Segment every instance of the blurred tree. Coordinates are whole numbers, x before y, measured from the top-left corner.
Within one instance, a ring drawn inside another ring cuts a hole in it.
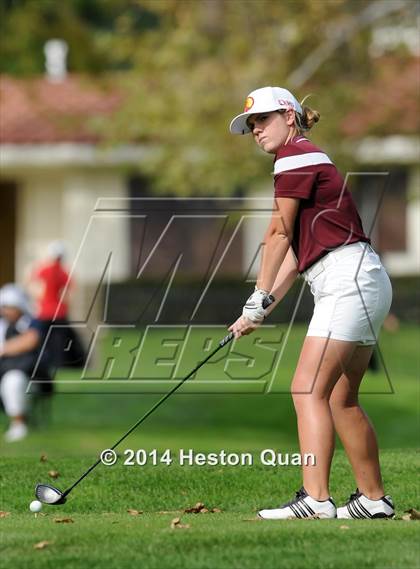
[[[127,94],[126,106],[116,119],[102,127],[113,140],[135,140],[156,145],[156,151],[143,166],[153,181],[155,191],[183,194],[230,194],[240,189],[255,186],[266,180],[268,187],[271,158],[257,150],[251,138],[232,136],[228,131],[229,120],[240,112],[248,92],[263,85],[283,85],[294,90],[288,79],[302,62],[324,42],[335,50],[297,90],[297,98],[313,93],[307,104],[319,109],[324,119],[315,129],[313,139],[339,159],[340,123],[345,113],[353,105],[358,87],[375,74],[375,62],[369,58],[370,34],[359,24],[360,14],[371,23],[375,21],[377,10],[381,13],[410,9],[410,2],[392,2],[357,0],[294,0],[290,1],[251,0],[137,0],[138,5],[148,10],[159,22],[159,26],[146,31],[139,39],[133,32],[133,22],[127,13],[125,41],[112,50],[117,56],[131,62],[133,69],[120,80]]]
[[[0,20],[1,24],[0,47],[0,72],[15,75],[27,75],[39,74],[44,71],[44,61],[43,46],[47,40],[55,37],[66,40],[70,47],[68,64],[71,72],[85,72],[94,73],[127,67],[127,62],[117,56],[118,50],[110,54],[110,39],[113,46],[124,43],[126,20],[129,19],[131,31],[139,37],[143,30],[152,28],[158,23],[153,13],[128,0],[0,0]]]
[[[155,149],[142,166],[143,173],[149,175],[156,192],[182,194],[224,195],[257,185],[264,181],[269,185],[270,158],[256,149],[250,137],[231,136],[227,129],[230,119],[240,112],[247,93],[257,87],[271,84],[289,87],[299,99],[312,92],[308,104],[321,111],[322,119],[311,137],[338,159],[341,120],[348,109],[354,106],[359,87],[372,80],[377,72],[376,62],[369,57],[370,27],[379,13],[410,12],[416,3],[405,0],[197,0],[31,0],[0,0],[3,44],[1,50],[0,71],[23,75],[43,72],[43,43],[52,37],[64,38],[70,46],[69,71],[94,73],[114,71],[113,82],[125,95],[125,105],[113,119],[97,119],[91,124],[111,142],[142,142]],[[295,71],[301,69],[302,61],[307,63],[304,81],[295,80]],[[311,63],[310,54],[320,54],[318,63]]]

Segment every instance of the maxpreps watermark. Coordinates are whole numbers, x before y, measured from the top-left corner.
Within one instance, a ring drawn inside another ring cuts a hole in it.
[[[173,465],[184,466],[253,466],[257,464],[272,467],[295,466],[316,466],[316,456],[311,453],[282,453],[270,448],[264,449],[257,454],[250,452],[239,453],[222,450],[215,452],[197,452],[192,448],[175,451],[168,449],[160,451],[156,449],[149,450],[145,449],[126,449],[120,456],[112,449],[105,449],[100,456],[101,462],[107,466],[113,466],[120,460],[124,466],[164,466],[168,467]]]
[[[227,334],[227,328],[241,313],[243,303],[254,287],[264,245],[261,239],[273,215],[282,217],[280,211],[274,212],[272,198],[259,196],[242,198],[131,198],[126,200],[107,198],[99,199],[87,225],[71,270],[71,276],[82,275],[86,286],[86,297],[77,320],[68,324],[51,324],[26,392],[36,391],[41,383],[60,383],[60,393],[82,394],[148,394],[167,393],[210,353]],[[297,359],[294,342],[288,342],[295,321],[302,321],[300,310],[305,311],[305,281],[301,279],[289,308],[282,302],[282,324],[263,324],[252,334],[226,344],[226,348],[194,373],[178,393],[187,394],[220,394],[233,393],[264,394],[289,393],[290,375]],[[74,340],[73,327],[84,338],[88,353],[83,368],[66,377],[49,365],[48,379],[43,379],[42,364],[46,355],[56,349],[55,334],[67,339],[62,344],[62,352],[68,352]],[[350,177],[369,176],[370,181],[376,177],[382,184],[380,199],[367,224],[368,236],[372,232],[386,184],[387,174],[383,172],[349,172],[346,176],[343,192]],[[385,383],[374,393],[393,393],[391,383],[382,358],[381,362],[387,377]],[[334,208],[326,207],[319,214],[331,214],[341,204],[341,193]],[[125,238],[129,233],[138,237],[130,241]],[[316,240],[316,225],[310,231]]]

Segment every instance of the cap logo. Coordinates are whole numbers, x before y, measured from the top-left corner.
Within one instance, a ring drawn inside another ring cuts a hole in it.
[[[247,97],[244,108],[244,112],[246,112],[251,109],[254,104],[254,99],[251,97]]]
[[[286,107],[287,108],[293,109],[294,107],[294,106],[291,101],[283,99],[278,99],[278,103],[281,105]]]

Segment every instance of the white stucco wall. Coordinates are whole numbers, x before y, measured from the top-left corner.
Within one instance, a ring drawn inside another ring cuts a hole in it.
[[[15,254],[16,258],[16,280],[21,283],[25,273],[30,264],[44,255],[47,244],[52,240],[64,238],[61,230],[62,208],[62,190],[63,178],[61,172],[36,171],[26,172],[11,174],[12,179],[17,183]]]
[[[407,192],[407,209],[406,232],[406,238],[407,248],[405,252],[400,252],[386,253],[384,256],[384,262],[391,275],[419,274],[420,270],[420,166],[416,167],[412,167],[409,173],[409,178]]]
[[[80,284],[96,284],[99,273],[98,261],[114,250],[119,252],[113,258],[112,277],[114,281],[127,278],[129,269],[129,229],[127,216],[106,216],[95,212],[95,206],[99,198],[108,197],[125,197],[127,192],[125,175],[120,171],[86,170],[67,169],[56,171],[52,173],[45,170],[26,171],[19,176],[18,183],[16,253],[16,279],[21,282],[28,266],[44,255],[48,243],[57,239],[63,240],[68,246],[68,261],[71,266],[77,258],[75,269],[77,280]],[[95,227],[94,233],[87,229]]]
[[[265,232],[272,216],[273,198],[272,182],[267,184],[261,187],[247,196],[246,203],[246,211],[243,221],[243,241],[244,245],[243,256],[243,264],[244,274],[248,274],[248,280],[253,283],[257,276],[260,265],[261,257],[261,245],[263,241]]]
[[[123,168],[107,164],[96,167],[81,165],[58,164],[52,160],[50,168],[45,160],[40,163],[2,165],[1,173],[2,178],[14,181],[17,185],[15,253],[16,267],[15,282],[23,283],[33,263],[44,258],[48,244],[55,240],[63,240],[68,248],[67,266],[71,269],[76,286],[72,304],[72,318],[85,320],[109,257],[113,259],[106,276],[109,283],[128,278],[130,263],[129,218],[127,214],[96,212],[95,206],[101,198],[127,198],[127,177]],[[101,302],[93,309],[97,316]]]
[[[119,280],[127,277],[129,269],[129,219],[126,215],[95,213],[95,206],[100,198],[127,198],[126,167],[139,168],[143,160],[157,150],[149,147],[133,146],[103,147],[90,144],[68,143],[48,144],[0,144],[0,174],[3,179],[15,182],[18,187],[17,193],[16,268],[16,280],[22,280],[27,266],[44,255],[47,243],[58,238],[67,241],[70,265],[78,253],[88,227],[96,229],[85,243],[83,254],[78,257],[77,276],[80,283],[90,285],[96,282],[98,260],[105,255],[105,251],[116,250],[119,254],[112,257],[112,279]]]

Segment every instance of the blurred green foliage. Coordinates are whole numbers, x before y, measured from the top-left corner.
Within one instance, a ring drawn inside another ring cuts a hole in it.
[[[140,3],[122,0],[0,0],[1,42],[0,73],[25,76],[43,73],[44,67],[43,45],[48,39],[55,38],[63,39],[70,45],[69,58],[69,67],[71,71],[93,74],[127,67],[130,63],[118,55],[118,49],[114,48],[125,41],[128,21],[130,32],[138,37],[145,29],[150,29],[158,23],[154,14],[141,7]]]
[[[343,116],[356,105],[358,89],[373,81],[378,72],[375,60],[369,57],[370,27],[361,25],[343,42],[347,30],[367,10],[378,5],[375,0],[67,0],[0,0],[3,39],[0,71],[16,75],[40,74],[43,70],[43,43],[51,37],[59,37],[69,42],[69,71],[80,73],[111,73],[114,85],[123,95],[125,103],[112,120],[95,118],[91,128],[98,129],[109,143],[132,142],[144,143],[155,149],[141,165],[142,173],[151,177],[154,192],[184,195],[226,195],[263,184],[270,186],[271,159],[256,149],[250,137],[233,137],[227,130],[232,117],[240,112],[248,92],[263,85],[281,85],[295,91],[291,75],[320,45],[338,40],[333,52],[296,89],[296,95],[299,99],[312,92],[307,104],[319,110],[324,119],[315,129],[312,140],[331,152],[342,168],[348,166],[338,144]],[[411,9],[409,1],[401,12]],[[387,20],[397,17],[392,12]]]

